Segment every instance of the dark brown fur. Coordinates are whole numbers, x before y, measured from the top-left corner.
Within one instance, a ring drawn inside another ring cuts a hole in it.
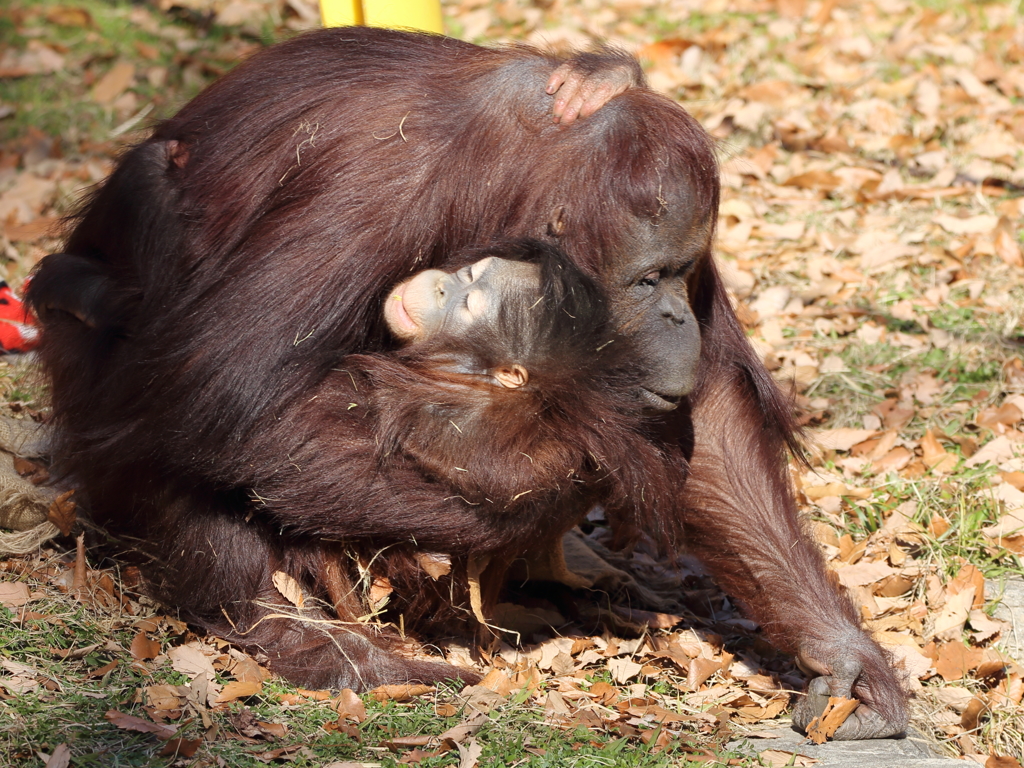
[[[671,101],[637,86],[566,131],[553,126],[543,84],[558,60],[528,49],[487,50],[452,40],[362,29],[323,31],[274,47],[238,68],[157,129],[151,141],[130,152],[85,209],[65,251],[99,262],[117,285],[118,304],[96,329],[57,315],[46,328],[42,357],[52,378],[62,462],[85,485],[100,521],[139,538],[155,562],[148,572],[158,594],[203,627],[265,650],[280,672],[308,684],[366,686],[408,678],[436,679],[452,669],[407,662],[357,626],[353,635],[269,616],[281,604],[270,578],[283,569],[322,594],[337,553],[325,557],[326,538],[376,547],[415,540],[417,548],[469,552],[523,535],[538,540],[579,520],[582,505],[549,521],[541,507],[507,529],[481,520],[474,508],[442,499],[420,473],[397,461],[387,466],[387,483],[366,460],[354,416],[337,411],[350,392],[337,370],[348,354],[379,352],[387,347],[379,306],[389,286],[469,245],[503,237],[555,235],[572,260],[603,280],[619,330],[628,334],[640,318],[625,289],[653,263],[667,276],[685,276],[702,337],[698,383],[686,404],[664,421],[661,439],[608,459],[620,487],[634,494],[639,478],[656,497],[677,497],[641,523],[669,547],[685,537],[728,591],[744,603],[774,641],[819,670],[837,693],[852,691],[872,708],[840,737],[896,733],[906,721],[905,694],[881,650],[871,641],[798,520],[784,459],[794,434],[788,406],[743,336],[710,256],[719,184],[713,145],[697,123]],[[658,461],[677,450],[691,456],[689,474],[658,472]],[[572,430],[570,442],[611,451],[612,444]],[[596,56],[590,67],[621,66],[622,58]],[[251,489],[268,500],[251,516]],[[657,348],[638,350],[653,368]]]

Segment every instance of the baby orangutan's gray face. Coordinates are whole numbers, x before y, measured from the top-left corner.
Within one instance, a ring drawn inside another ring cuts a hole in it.
[[[536,265],[492,257],[487,257],[451,273],[435,270],[423,271],[395,287],[385,303],[384,316],[390,330],[397,338],[407,341],[419,341],[443,333],[455,337],[461,336],[478,324],[487,325],[496,319],[502,301],[509,300],[525,301],[539,297],[539,270]]]
[[[384,318],[393,335],[403,341],[412,342],[443,337],[457,339],[496,324],[502,303],[508,301],[535,303],[540,297],[540,282],[539,267],[535,264],[492,257],[487,257],[451,273],[435,270],[426,270],[401,283],[389,292],[384,308]],[[505,387],[518,387],[526,383],[526,370],[522,366],[513,365],[490,373]]]

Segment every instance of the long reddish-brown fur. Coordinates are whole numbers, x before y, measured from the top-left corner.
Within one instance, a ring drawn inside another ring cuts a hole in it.
[[[157,128],[152,139],[127,154],[109,182],[88,202],[64,250],[100,263],[117,288],[110,323],[94,328],[60,316],[47,324],[41,355],[51,378],[62,465],[82,481],[99,521],[134,537],[154,561],[148,571],[156,594],[208,629],[265,649],[279,671],[309,684],[366,685],[413,677],[434,679],[452,671],[389,654],[383,640],[270,617],[281,605],[270,578],[281,569],[315,586],[338,559],[331,542],[415,542],[419,548],[490,546],[504,535],[463,507],[446,502],[397,460],[381,484],[356,443],[332,433],[338,406],[349,392],[336,370],[347,354],[380,352],[388,348],[379,308],[387,288],[418,269],[437,266],[462,247],[503,237],[552,235],[575,262],[605,282],[615,306],[616,281],[644,255],[630,237],[639,221],[667,231],[674,220],[694,222],[680,248],[693,256],[688,295],[702,335],[698,382],[687,403],[664,422],[660,438],[618,461],[678,499],[641,523],[669,546],[684,538],[728,590],[749,608],[773,639],[843,688],[845,681],[885,722],[848,728],[852,737],[898,732],[906,720],[905,694],[879,647],[865,633],[851,604],[832,581],[799,521],[784,462],[794,432],[788,406],[743,337],[709,253],[719,193],[714,144],[680,107],[640,85],[565,131],[554,126],[543,84],[559,60],[526,48],[490,50],[443,38],[367,29],[317,32],[271,48],[242,65]],[[679,450],[690,458],[689,478],[681,467],[666,481],[654,469],[661,457]],[[623,65],[622,57],[597,53],[584,62],[592,69]],[[30,298],[45,305],[48,266],[44,263]],[[514,530],[541,537],[537,519]],[[589,436],[570,430],[570,439],[588,445]],[[252,491],[267,501],[253,513]],[[579,512],[560,518],[559,530],[575,520]]]

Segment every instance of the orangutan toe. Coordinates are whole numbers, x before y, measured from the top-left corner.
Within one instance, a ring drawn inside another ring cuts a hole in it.
[[[836,740],[853,740],[887,738],[903,733],[907,722],[891,722],[865,704],[861,704],[836,731],[832,738]]]
[[[802,731],[806,732],[811,722],[823,713],[832,695],[827,677],[821,676],[811,680],[804,698],[795,707],[792,714],[793,723]]]
[[[831,737],[835,740],[856,740],[892,737],[901,733],[906,729],[907,721],[905,715],[892,719],[887,719],[869,706],[862,702],[845,720]],[[836,692],[836,681],[830,677],[822,676],[811,680],[805,697],[795,708],[792,716],[793,724],[806,733],[813,720],[822,716],[832,696],[843,695],[842,691]],[[838,687],[843,688],[844,684],[840,683]]]

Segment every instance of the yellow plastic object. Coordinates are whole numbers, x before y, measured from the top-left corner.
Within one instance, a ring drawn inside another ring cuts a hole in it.
[[[439,0],[320,0],[321,17],[324,27],[355,25],[364,25],[382,27],[409,28],[441,34],[443,30],[442,14]]]
[[[363,25],[363,17],[362,6],[360,0],[319,0],[323,27]]]

